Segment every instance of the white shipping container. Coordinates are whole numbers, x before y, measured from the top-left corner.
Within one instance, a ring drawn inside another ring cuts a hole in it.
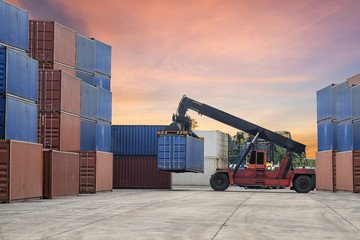
[[[211,175],[214,174],[217,168],[227,168],[228,164],[227,160],[223,159],[215,158],[205,158],[204,161],[204,173],[173,173],[172,176],[172,184],[175,185],[181,185],[202,186],[210,186],[210,183],[209,183]]]
[[[205,131],[198,130],[193,132],[199,136],[204,138],[204,157],[207,158],[218,158],[222,160],[226,160],[227,162],[228,156],[228,134],[222,132],[217,130]]]

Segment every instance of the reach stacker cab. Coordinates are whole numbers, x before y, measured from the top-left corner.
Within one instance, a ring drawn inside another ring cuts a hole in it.
[[[210,181],[211,188],[216,191],[224,191],[231,185],[236,185],[247,188],[282,188],[289,187],[299,193],[307,193],[315,188],[315,170],[303,168],[290,169],[293,157],[293,153],[302,154],[305,150],[306,146],[293,140],[244,120],[205,104],[196,101],[184,96],[180,102],[176,114],[173,115],[173,122],[168,126],[166,130],[171,131],[191,131],[191,121],[190,117],[186,115],[188,109],[196,111],[199,115],[203,115],[248,133],[255,136],[234,168],[217,169],[216,173],[211,176]],[[274,171],[266,168],[266,151],[258,150],[252,150],[255,141],[260,138],[284,148],[287,150],[283,158],[280,166],[278,170]],[[247,169],[238,169],[242,163],[250,152],[250,161]]]

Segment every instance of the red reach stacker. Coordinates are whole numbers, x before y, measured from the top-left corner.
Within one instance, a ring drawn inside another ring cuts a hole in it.
[[[293,157],[293,153],[302,154],[305,150],[305,145],[244,120],[205,104],[196,101],[184,96],[180,102],[176,114],[173,115],[173,123],[168,126],[166,131],[187,131],[194,134],[191,130],[191,119],[186,113],[188,109],[198,112],[199,115],[203,115],[255,136],[252,141],[234,168],[221,169],[217,169],[216,173],[211,176],[210,183],[211,187],[216,191],[223,191],[227,189],[229,185],[236,185],[247,188],[280,188],[289,187],[299,193],[307,193],[315,188],[315,170],[303,168],[290,169]],[[258,138],[271,142],[287,150],[283,158],[279,169],[275,171],[270,170],[266,168],[266,151],[252,150],[253,145]],[[247,169],[239,169],[239,167],[250,152],[250,161]]]

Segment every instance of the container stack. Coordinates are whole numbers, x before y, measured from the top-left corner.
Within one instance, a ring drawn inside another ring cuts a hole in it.
[[[76,76],[82,80],[81,107],[81,151],[99,151],[110,152],[111,150],[110,144],[111,132],[111,111],[112,94],[110,91],[111,65],[111,46],[105,44],[97,40],[84,37],[78,34],[77,36],[76,65]]]
[[[167,126],[155,125],[111,125],[111,135],[112,149],[114,156],[114,179],[113,184],[114,188],[130,188],[153,189],[171,189],[171,172],[160,171],[157,166],[157,132],[164,130]]]
[[[0,113],[0,202],[8,202],[13,200],[40,197],[42,196],[42,176],[43,172],[42,151],[41,145],[36,143],[37,115],[37,85],[38,81],[37,68],[37,61],[32,59],[27,56],[28,50],[28,12],[0,0]]]
[[[184,173],[172,174],[172,185],[182,185],[205,186],[210,186],[210,181],[211,175],[215,173],[218,168],[228,168],[228,135],[220,131],[194,131],[199,137],[204,138],[204,173]]]

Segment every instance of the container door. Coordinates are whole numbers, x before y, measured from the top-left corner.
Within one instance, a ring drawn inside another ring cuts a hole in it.
[[[6,142],[2,142],[4,143],[0,143],[0,202],[8,202],[9,200],[9,194],[10,176],[9,172],[10,164],[10,144]]]

